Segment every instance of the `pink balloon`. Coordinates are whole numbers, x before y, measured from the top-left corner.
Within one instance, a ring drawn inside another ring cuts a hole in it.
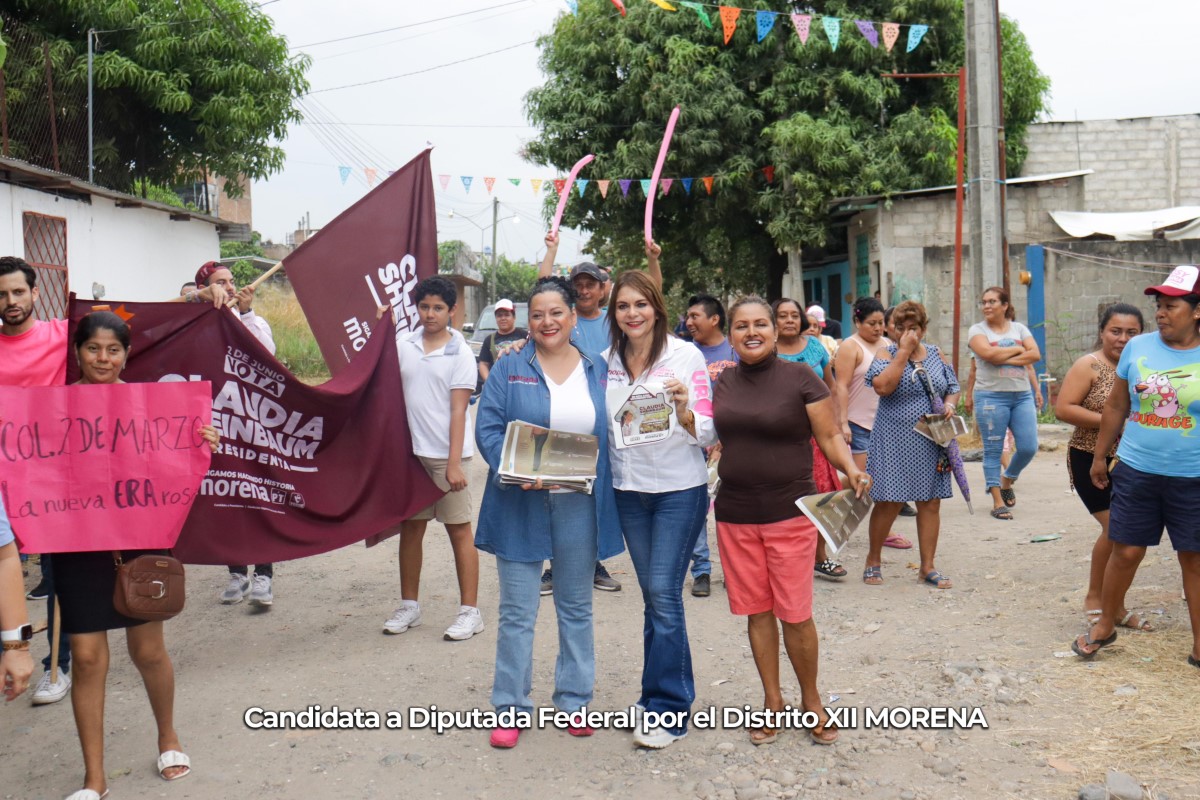
[[[659,180],[676,123],[680,114],[680,106],[676,106],[673,110],[668,121],[650,184],[651,189],[647,194],[644,222],[644,234],[647,245],[652,241],[652,218],[654,199]]]
[[[579,160],[570,171],[568,179],[564,182],[564,187],[560,192],[559,202],[553,220],[551,228],[551,235],[557,234],[564,211],[567,200],[570,194],[570,188],[575,185],[575,181],[581,169],[594,159],[594,154],[588,154]]]

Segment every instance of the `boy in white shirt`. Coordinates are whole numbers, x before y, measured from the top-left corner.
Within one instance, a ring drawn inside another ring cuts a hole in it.
[[[447,640],[467,640],[485,628],[477,604],[479,565],[471,528],[472,506],[464,467],[474,453],[474,439],[467,405],[476,385],[476,361],[464,337],[450,327],[450,317],[458,298],[454,284],[446,278],[435,276],[421,281],[414,290],[414,300],[423,326],[399,340],[399,357],[406,410],[415,453],[436,485],[447,494],[436,503],[402,523],[399,549],[401,605],[384,625],[384,633],[399,634],[422,623],[418,595],[423,552],[423,540],[428,520],[435,518],[444,524],[452,544],[460,592],[461,610],[443,637]]]

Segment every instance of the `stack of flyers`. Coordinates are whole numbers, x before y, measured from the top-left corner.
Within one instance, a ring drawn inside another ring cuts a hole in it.
[[[848,489],[839,491],[807,496],[797,500],[796,504],[814,524],[825,539],[832,554],[837,554],[848,540],[851,534],[867,516],[873,503],[866,491],[861,498],[856,498],[854,490]]]
[[[544,485],[590,494],[596,475],[599,442],[596,436],[552,430],[521,421],[512,421],[507,426],[498,473],[503,484],[527,484],[541,480]]]
[[[954,439],[968,432],[968,427],[965,419],[961,416],[956,415],[949,417],[939,414],[926,414],[914,425],[914,431],[939,445],[944,446]]]

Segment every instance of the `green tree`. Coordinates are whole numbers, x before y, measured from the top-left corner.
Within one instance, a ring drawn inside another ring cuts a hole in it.
[[[688,290],[703,288],[726,294],[749,290],[777,292],[788,248],[824,246],[831,241],[826,208],[838,196],[892,192],[952,182],[955,150],[956,81],[882,79],[884,72],[954,72],[963,60],[963,10],[959,0],[816,0],[802,5],[754,0],[741,7],[780,12],[773,32],[758,43],[752,14],[745,10],[729,45],[724,45],[720,22],[710,5],[711,30],[687,7],[668,14],[651,3],[629,4],[626,18],[613,15],[608,0],[579,0],[579,16],[563,15],[540,43],[545,83],[526,96],[527,113],[541,132],[526,148],[530,161],[564,170],[587,152],[597,155],[585,178],[650,177],[670,108],[678,104],[684,108],[663,175],[696,178],[689,197],[677,188],[656,200],[654,237],[663,245],[667,281]],[[602,260],[621,265],[641,264],[644,197],[635,187],[627,198],[611,190],[606,200],[591,192],[569,204],[564,223],[592,231],[590,248]],[[1048,87],[1014,23],[1003,25],[1009,174],[1016,174],[1024,154],[1024,128],[1041,112]],[[872,47],[849,21],[855,18],[931,25],[923,43],[909,54],[902,38],[892,51]],[[843,19],[840,45],[833,50],[818,21],[822,15]],[[786,13],[813,14],[813,33],[802,45]],[[708,196],[699,178],[713,176],[713,194]],[[775,168],[770,182],[763,168]]]
[[[505,298],[518,302],[525,302],[537,278],[538,267],[525,261],[512,261],[505,256],[498,255],[494,268],[490,262],[484,265],[482,271],[484,278],[485,290],[490,302]]]
[[[248,0],[57,0],[13,0],[5,10],[12,18],[48,38],[56,84],[72,90],[87,84],[87,30],[100,30],[94,63],[96,130],[105,137],[96,142],[97,181],[116,188],[131,189],[135,180],[168,185],[216,174],[228,177],[227,194],[239,193],[238,178],[261,179],[282,169],[285,153],[276,143],[285,137],[288,123],[300,120],[297,101],[307,90],[308,56],[290,56],[286,39],[274,33],[269,17]],[[42,63],[13,64],[11,58],[7,71],[18,93],[36,86]],[[63,109],[62,114],[85,114],[87,109]]]
[[[261,257],[265,254],[260,243],[261,235],[254,231],[250,242],[224,241],[220,242],[220,250],[221,258],[244,257]],[[241,287],[251,283],[258,278],[261,273],[249,259],[234,262],[229,266],[236,286]]]

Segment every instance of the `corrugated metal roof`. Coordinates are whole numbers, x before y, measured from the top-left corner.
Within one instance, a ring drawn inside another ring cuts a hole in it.
[[[856,213],[883,200],[928,195],[955,191],[955,184],[890,193],[865,196],[836,198],[827,205],[834,213]],[[1006,185],[1017,185],[1050,182],[1093,174],[1092,168],[1074,171],[1008,179]]]
[[[210,223],[220,228],[232,224],[227,221],[207,214],[165,204],[106,188],[77,179],[69,175],[40,167],[16,159],[0,157],[0,182],[71,196],[102,197],[115,201],[117,207],[144,207],[170,214],[174,220],[197,220]]]

